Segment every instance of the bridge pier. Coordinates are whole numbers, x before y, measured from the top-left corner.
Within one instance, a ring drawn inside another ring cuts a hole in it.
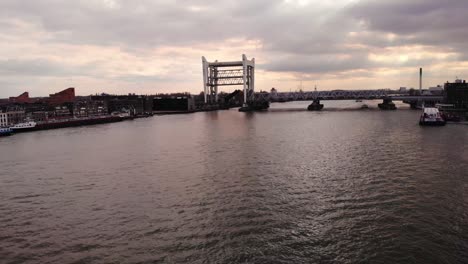
[[[308,106],[307,110],[310,111],[318,111],[322,109],[323,109],[323,104],[320,104],[320,100],[317,98],[315,99],[314,99],[312,103]]]
[[[246,112],[259,111],[263,111],[268,109],[269,107],[269,102],[265,100],[260,100],[262,101],[251,101],[245,104],[241,107],[239,108],[239,112]]]
[[[378,104],[378,107],[382,110],[395,110],[397,109],[395,105],[392,101],[392,99],[388,98],[384,98],[383,101],[383,103]]]
[[[403,100],[403,103],[409,104],[411,109],[418,109],[418,101],[412,100],[413,101],[409,101]]]

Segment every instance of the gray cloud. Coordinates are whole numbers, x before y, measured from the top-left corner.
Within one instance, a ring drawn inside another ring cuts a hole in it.
[[[5,60],[0,60],[0,76],[25,76],[52,77],[75,76],[92,76],[101,75],[97,71],[97,65],[90,64],[78,65],[72,65],[60,63],[45,59],[7,59]]]
[[[346,57],[340,58],[335,55],[331,55],[327,54],[323,55],[306,56],[302,55],[292,55],[275,59],[273,59],[271,63],[260,65],[268,71],[279,72],[292,72],[304,74],[312,73],[316,74],[335,73],[343,73],[348,71],[361,70],[366,70],[382,68],[391,68],[395,69],[411,67],[420,67],[424,65],[432,65],[438,63],[443,62],[443,59],[429,58],[416,58],[404,61],[400,61],[398,57],[393,60],[384,62],[377,62],[369,59],[367,53],[361,52],[363,53],[353,53]]]
[[[343,71],[362,68],[367,68],[372,65],[367,59],[366,54],[355,54],[352,56],[344,58],[339,58],[333,55],[304,56],[302,55],[292,55],[275,59],[271,63],[263,65],[265,69],[269,71],[282,72],[314,73],[321,73]]]
[[[266,71],[308,73],[337,73],[355,70],[388,67],[409,67],[441,62],[430,58],[418,58],[402,63],[396,60],[392,62],[375,62],[368,59],[370,53],[389,47],[420,45],[457,53],[458,57],[449,57],[448,61],[467,60],[468,34],[466,30],[468,5],[465,0],[379,0],[360,0],[351,5],[335,7],[318,1],[303,5],[291,5],[282,0],[262,0],[216,1],[200,0],[184,1],[162,0],[158,1],[148,0],[135,1],[113,0],[62,1],[58,0],[1,0],[0,5],[0,27],[6,28],[0,32],[0,40],[21,30],[12,20],[34,25],[48,34],[42,41],[45,46],[49,43],[85,44],[101,46],[117,46],[126,51],[140,56],[146,50],[166,45],[188,47],[201,44],[222,42],[229,38],[242,38],[262,41],[262,51],[269,57],[267,62],[258,62],[259,66]],[[105,71],[98,65],[66,65],[47,60],[45,53],[43,60],[0,60],[0,75],[19,74],[35,76],[44,75],[54,76],[81,75],[105,78]],[[148,81],[170,81],[164,76],[148,76],[129,74],[115,78],[129,82]],[[387,33],[395,34],[395,38],[386,38]],[[350,32],[358,33],[351,36]]]
[[[367,29],[376,32],[393,33],[401,37],[402,41],[397,44],[410,44],[433,45],[449,48],[459,48],[462,46],[466,47],[468,40],[468,34],[466,30],[468,6],[465,0],[448,0],[444,1],[434,0],[422,0],[408,1],[404,0],[384,1],[377,1],[363,0],[348,9],[347,14],[357,20],[364,22]]]
[[[11,19],[21,19],[34,23],[39,23],[45,30],[55,33],[53,40],[63,42],[102,45],[118,44],[131,47],[143,47],[163,45],[187,45],[212,41],[222,41],[228,38],[262,39],[268,49],[295,52],[326,49],[331,45],[321,45],[341,42],[343,33],[349,24],[335,19],[329,19],[327,13],[313,5],[309,5],[299,8],[290,6],[279,0],[242,1],[208,1],[204,0],[188,1],[115,1],[115,7],[106,6],[104,1],[65,1],[47,0],[39,1],[17,0],[5,0],[0,3],[0,14]]]

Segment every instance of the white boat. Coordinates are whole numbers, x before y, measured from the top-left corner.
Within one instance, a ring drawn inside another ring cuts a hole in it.
[[[15,132],[24,132],[34,130],[36,127],[37,123],[33,121],[27,121],[29,122],[19,123],[9,128]]]
[[[425,107],[423,108],[423,112],[421,115],[419,123],[420,125],[431,126],[442,126],[446,124],[445,120],[440,113],[438,109],[439,108],[431,107]]]

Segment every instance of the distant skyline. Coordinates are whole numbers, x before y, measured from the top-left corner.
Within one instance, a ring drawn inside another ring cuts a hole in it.
[[[419,66],[424,69],[423,86],[427,88],[458,78],[468,79],[468,32],[466,28],[466,17],[468,6],[465,0],[360,0],[309,1],[305,0],[176,1],[170,0],[144,0],[138,1],[110,0],[59,1],[55,0],[1,0],[0,8],[0,98],[18,95],[28,90],[31,97],[45,96],[73,86],[78,96],[105,92],[119,94],[133,93],[146,94],[177,92],[200,93],[202,89],[201,55],[210,60],[240,60],[243,53],[256,59],[256,90],[268,90],[274,87],[281,91],[297,90],[301,82],[303,90],[313,90],[315,85],[321,90],[344,89],[377,89],[381,88],[418,87]],[[236,87],[226,86],[221,91],[233,91]]]

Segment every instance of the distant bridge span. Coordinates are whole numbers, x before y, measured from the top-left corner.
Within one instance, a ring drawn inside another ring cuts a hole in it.
[[[365,100],[382,99],[389,99],[393,101],[425,101],[438,102],[443,100],[443,96],[425,95],[418,96],[390,94],[388,90],[345,90],[323,91],[295,92],[271,92],[269,93],[265,92],[255,93],[255,100],[259,101],[263,100],[272,102],[285,101],[303,101],[319,99],[320,100],[352,100],[361,99]]]

